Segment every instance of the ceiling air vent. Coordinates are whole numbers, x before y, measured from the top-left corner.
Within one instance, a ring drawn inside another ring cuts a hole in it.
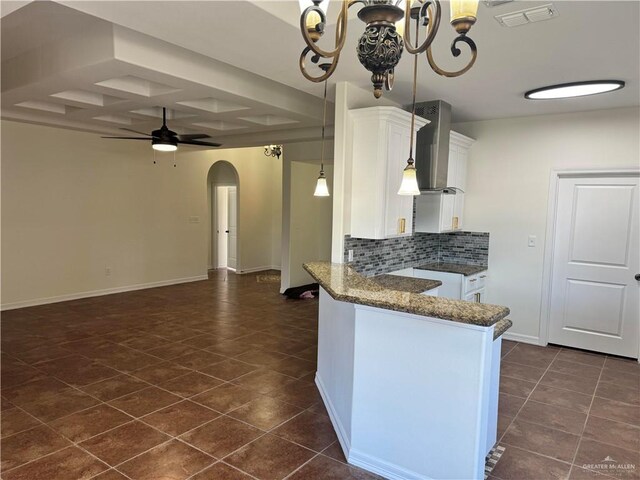
[[[551,3],[547,5],[541,6],[524,10],[497,15],[494,17],[502,26],[511,27],[533,23],[554,18],[558,16],[558,13],[556,9]]]
[[[485,5],[485,6],[491,8],[491,7],[495,7],[503,4],[512,2],[515,0],[482,0]]]

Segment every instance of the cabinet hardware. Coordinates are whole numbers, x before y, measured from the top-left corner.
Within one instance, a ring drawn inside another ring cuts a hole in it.
[[[477,278],[473,278],[475,279],[470,279],[469,282],[472,283],[477,281]]]
[[[480,278],[482,279],[486,278],[486,275],[481,275]]]
[[[640,274],[636,274],[635,276],[635,280],[640,281]]]
[[[481,298],[481,294],[479,293],[475,293],[475,299],[476,303],[481,303],[480,298]]]

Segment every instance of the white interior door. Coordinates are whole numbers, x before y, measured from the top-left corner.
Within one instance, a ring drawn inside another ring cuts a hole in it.
[[[216,243],[217,247],[216,264],[216,268],[227,268],[228,264],[228,215],[229,209],[228,202],[229,196],[228,191],[229,187],[223,186],[216,186],[215,190],[216,218]]]
[[[640,333],[639,290],[640,282],[634,278],[640,271],[639,247],[638,176],[616,176],[560,178],[558,186],[551,289],[549,342],[595,351],[636,358],[639,353]]]
[[[227,187],[228,197],[228,250],[228,256],[227,267],[235,270],[237,267],[237,187]]]

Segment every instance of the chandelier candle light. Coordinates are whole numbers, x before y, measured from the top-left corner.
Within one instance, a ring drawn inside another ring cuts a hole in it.
[[[307,46],[303,49],[299,61],[299,66],[304,77],[313,82],[322,82],[331,76],[336,68],[346,39],[348,19],[348,8],[359,3],[362,7],[358,12],[358,17],[366,23],[366,28],[357,45],[357,55],[360,62],[372,74],[371,78],[374,96],[378,99],[382,94],[382,89],[392,90],[395,69],[405,48],[412,55],[425,53],[430,66],[436,73],[448,77],[456,77],[463,74],[473,66],[477,57],[477,46],[466,34],[476,21],[478,0],[450,0],[451,12],[450,23],[459,35],[452,42],[450,49],[453,56],[457,57],[462,53],[457,44],[465,43],[471,51],[471,58],[465,67],[457,71],[445,71],[436,64],[430,47],[438,32],[441,18],[441,5],[439,0],[417,0],[412,4],[411,0],[343,0],[337,22],[334,49],[329,51],[320,48],[317,44],[324,32],[326,24],[326,16],[329,0],[299,0],[302,11],[300,22],[301,33]],[[417,20],[417,25],[426,27],[426,37],[421,45],[412,46],[409,28],[412,17]],[[324,72],[314,75],[308,71],[306,58],[311,53],[311,63],[318,65],[321,58],[330,62]],[[396,22],[400,22],[404,16],[404,34],[399,34]],[[404,12],[399,5],[405,2]]]

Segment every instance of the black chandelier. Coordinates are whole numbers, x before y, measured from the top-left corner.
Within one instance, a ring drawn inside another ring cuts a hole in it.
[[[348,8],[359,3],[362,7],[358,12],[358,17],[366,23],[366,28],[357,45],[357,55],[360,62],[372,74],[371,79],[376,99],[382,95],[382,89],[391,90],[394,80],[394,71],[405,49],[412,55],[425,53],[430,66],[436,73],[448,77],[456,77],[463,74],[473,66],[477,57],[477,46],[466,34],[476,21],[478,0],[451,0],[451,23],[458,35],[451,44],[451,53],[456,58],[462,53],[457,44],[465,43],[471,51],[471,58],[465,67],[456,71],[445,71],[436,64],[431,49],[431,45],[438,32],[442,13],[440,0],[417,0],[412,4],[412,0],[343,0],[337,22],[334,49],[330,51],[323,50],[316,44],[324,32],[326,24],[326,12],[329,0],[299,0],[309,5],[302,12],[300,19],[301,32],[307,46],[303,50],[299,60],[299,66],[304,77],[313,82],[322,82],[331,76],[337,67],[340,55],[346,39],[348,16]],[[321,59],[330,64],[327,70],[314,76],[307,69],[307,57],[311,54],[311,63],[318,65]],[[426,36],[422,43],[416,42],[415,46],[411,39],[411,20],[415,20],[416,36],[419,36],[420,28],[424,26]],[[404,34],[398,33],[396,24],[404,17]],[[404,10],[399,6],[405,1]]]
[[[266,145],[268,146],[264,146],[264,155],[267,156],[276,157],[279,159],[282,153],[282,145]]]

